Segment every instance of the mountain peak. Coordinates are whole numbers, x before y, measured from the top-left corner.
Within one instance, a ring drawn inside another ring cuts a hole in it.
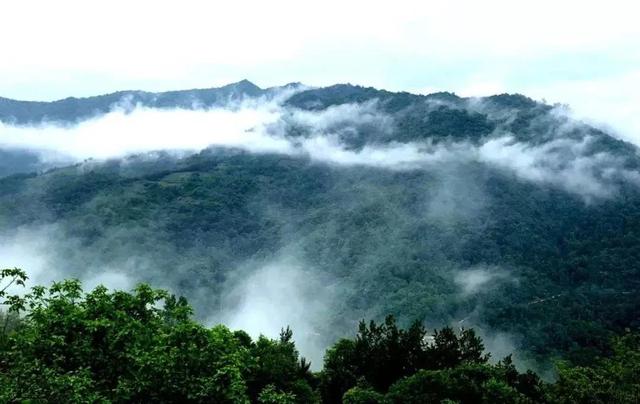
[[[262,91],[262,88],[261,88],[252,82],[246,79],[244,79],[234,83],[230,84],[222,87],[230,87],[239,88],[243,90],[258,91]]]

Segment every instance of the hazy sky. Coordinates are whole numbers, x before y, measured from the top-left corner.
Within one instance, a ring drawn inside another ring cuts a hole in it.
[[[535,98],[570,104],[578,114],[612,125],[629,137],[640,138],[640,7],[633,1],[434,1],[262,1],[86,1],[19,1],[3,1],[0,6],[0,32],[2,55],[0,59],[0,96],[33,100],[49,100],[71,96],[85,96],[125,89],[163,90],[218,86],[246,78],[263,87],[300,81],[313,86],[347,82],[412,92],[453,91],[463,95],[483,95],[501,92],[522,92]]]

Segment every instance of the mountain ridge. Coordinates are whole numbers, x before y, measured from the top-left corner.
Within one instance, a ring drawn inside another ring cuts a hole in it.
[[[266,94],[271,90],[261,88],[245,79],[238,82],[219,87],[199,89],[177,90],[158,92],[152,92],[137,90],[124,90],[106,94],[79,98],[69,97],[52,101],[23,101],[0,97],[0,121],[5,123],[22,125],[35,123],[68,121],[73,123],[109,112],[114,106],[123,103],[139,104],[143,106],[158,108],[192,108],[195,103],[201,103],[205,107],[221,105],[227,102],[239,100],[247,96],[254,97]]]
[[[397,104],[391,107],[392,111],[419,100],[438,100],[453,103],[459,103],[469,99],[450,92],[437,92],[429,94],[416,94],[404,91],[396,92],[346,83],[322,87],[308,87],[298,82],[293,82],[280,86],[262,88],[245,79],[237,82],[218,87],[185,89],[153,92],[141,90],[121,90],[109,93],[83,97],[68,97],[51,101],[25,101],[0,96],[0,123],[21,125],[48,122],[62,122],[67,121],[73,123],[109,112],[116,105],[126,103],[137,104],[152,108],[206,108],[222,105],[226,102],[262,96],[268,96],[284,89],[305,88],[289,98],[284,104],[305,108],[305,104],[313,101],[318,102],[322,98],[332,99],[332,105],[344,103],[361,102],[373,99],[392,100]],[[516,94],[502,94],[486,97],[478,97],[482,99],[518,99],[520,103],[512,102],[513,105],[532,107],[541,104],[523,95]],[[317,110],[318,106],[307,106]]]

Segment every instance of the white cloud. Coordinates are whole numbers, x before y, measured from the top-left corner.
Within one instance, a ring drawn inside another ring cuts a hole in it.
[[[139,153],[160,150],[188,150],[199,151],[211,145],[234,147],[241,147],[253,152],[288,152],[291,146],[286,140],[265,135],[261,127],[275,121],[281,116],[279,110],[273,109],[267,103],[259,107],[242,107],[236,110],[227,109],[199,110],[158,110],[140,107],[128,113],[120,109],[73,126],[62,126],[47,123],[35,126],[15,126],[0,124],[0,145],[31,148],[48,151],[54,151],[80,159],[117,157],[130,153]]]
[[[5,62],[6,66],[37,67],[44,61],[47,67],[107,69],[126,73],[147,75],[174,71],[200,64],[220,64],[243,65],[290,59],[304,53],[305,47],[340,44],[373,46],[376,40],[385,52],[395,49],[406,52],[444,53],[448,56],[463,57],[462,53],[530,54],[608,46],[613,41],[632,42],[632,38],[640,33],[635,17],[633,3],[615,0],[604,5],[597,2],[542,2],[519,4],[502,0],[479,3],[471,0],[443,3],[430,3],[404,0],[393,4],[386,2],[342,2],[332,0],[310,7],[291,0],[269,2],[242,1],[221,3],[193,0],[179,3],[143,0],[134,3],[118,0],[99,6],[76,0],[62,0],[53,4],[47,1],[27,0],[4,5],[1,21],[2,33],[16,39],[4,43],[6,53],[16,55],[15,61]]]
[[[343,126],[350,126],[373,125],[379,130],[385,133],[391,133],[392,129],[393,121],[392,117],[379,110],[377,100],[361,103],[350,103],[331,106],[323,110],[317,111],[311,111],[298,109],[294,109],[287,111],[284,117],[285,121],[290,121],[298,125],[310,128],[317,131],[328,132],[338,130]]]
[[[520,142],[516,142],[512,137],[507,136],[489,140],[478,148],[478,160],[510,170],[523,179],[535,182],[556,185],[570,192],[584,197],[586,201],[609,197],[614,194],[617,188],[610,180],[623,178],[632,179],[638,174],[623,168],[624,161],[619,157],[604,152],[593,154],[588,154],[587,149],[592,139],[587,137],[579,141],[565,138],[560,138],[535,146]]]
[[[91,290],[100,284],[112,289],[129,290],[135,285],[135,281],[128,274],[134,273],[135,263],[128,267],[114,268],[89,262],[83,273],[74,273],[67,270],[64,266],[60,266],[60,244],[56,244],[56,240],[62,240],[72,250],[81,250],[78,240],[70,239],[56,224],[36,227],[20,227],[13,232],[0,234],[0,267],[15,267],[22,268],[28,275],[27,287],[38,285],[48,286],[53,282],[75,277],[81,280],[86,290]],[[21,293],[27,290],[18,286],[12,289],[12,293]]]
[[[44,237],[36,237],[34,233],[25,229],[22,229],[15,234],[9,237],[3,235],[0,239],[0,267],[4,268],[11,267],[23,268],[27,273],[29,277],[30,286],[41,284],[48,284],[55,279],[56,274],[48,271],[48,260],[47,260],[49,244]]]
[[[223,305],[225,312],[208,321],[215,322],[221,321],[233,329],[243,329],[254,338],[263,335],[276,339],[282,329],[290,326],[294,333],[294,340],[302,355],[310,359],[317,370],[321,365],[323,352],[326,348],[324,339],[329,310],[332,300],[332,292],[325,282],[320,280],[318,274],[290,257],[281,259],[253,269],[248,275],[243,272],[226,297]]]
[[[454,276],[454,281],[461,289],[463,295],[473,295],[494,287],[499,282],[510,278],[507,272],[496,267],[475,267],[473,268],[456,272]]]
[[[371,146],[367,145],[358,151],[346,149],[335,138],[324,136],[317,136],[304,140],[301,144],[301,149],[308,154],[311,159],[319,161],[341,165],[357,165],[401,170],[406,169],[416,169],[431,164],[454,161],[458,159],[467,159],[463,151],[467,149],[467,145],[459,145],[434,147],[427,144],[401,143],[392,143],[388,145]]]

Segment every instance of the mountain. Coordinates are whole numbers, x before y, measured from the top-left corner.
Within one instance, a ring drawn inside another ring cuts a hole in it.
[[[247,80],[242,81],[217,88],[184,90],[180,91],[155,92],[135,91],[122,91],[94,97],[80,98],[71,97],[56,101],[48,102],[19,101],[0,97],[0,122],[22,125],[46,122],[58,122],[71,123],[76,122],[109,112],[115,107],[132,108],[138,105],[151,108],[205,108],[222,105],[248,97],[255,97],[267,94],[269,90],[263,90]]]
[[[417,319],[430,326],[476,327],[494,352],[516,349],[521,357],[541,361],[561,356],[580,364],[606,352],[611,335],[640,325],[640,162],[637,147],[567,116],[559,106],[550,106],[519,95],[504,94],[478,99],[462,98],[450,93],[418,95],[347,85],[311,89],[295,85],[277,104],[278,120],[249,130],[288,144],[287,148],[255,152],[252,144],[216,145],[189,155],[162,151],[83,162],[34,174],[27,163],[20,173],[0,178],[0,257],[25,257],[24,266],[38,268],[40,280],[62,275],[126,286],[131,281],[147,281],[188,296],[202,319],[259,327],[291,323],[307,352],[327,346],[351,331],[358,320],[394,314],[403,325]],[[124,92],[103,96],[43,103],[0,102],[0,119],[22,125],[57,119],[71,124],[106,112],[124,100],[156,109],[225,106],[226,101],[283,95],[282,89],[263,90],[245,81],[217,89],[162,93]]]

